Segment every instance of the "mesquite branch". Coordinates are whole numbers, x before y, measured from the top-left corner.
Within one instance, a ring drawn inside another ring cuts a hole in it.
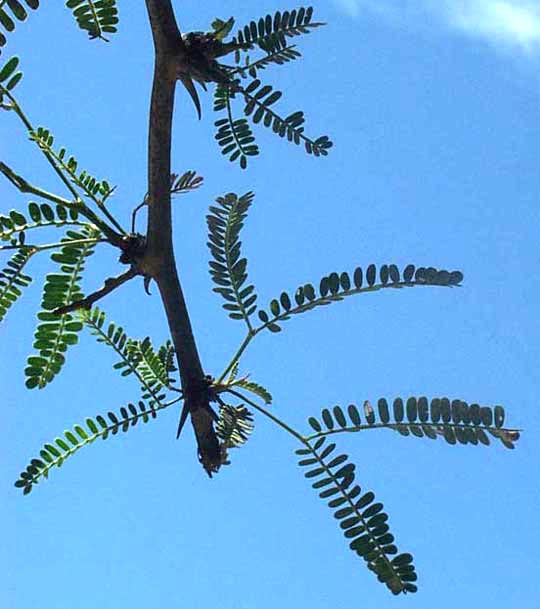
[[[84,298],[68,305],[57,308],[53,312],[57,315],[61,315],[80,309],[90,309],[94,303],[110,293],[123,284],[139,274],[138,270],[134,267],[132,267],[128,270],[116,277],[107,278],[104,283],[103,287]]]
[[[207,415],[209,408],[208,391],[187,308],[178,276],[174,254],[172,236],[170,182],[171,168],[170,164],[172,120],[176,80],[187,62],[186,52],[175,18],[170,0],[146,0],[147,7],[155,48],[155,63],[150,112],[148,154],[148,195],[149,207],[146,251],[139,265],[143,273],[156,281],[165,310],[178,361],[182,387],[185,397],[185,407],[190,413],[198,443],[200,458],[205,468],[209,473],[219,467],[220,460],[218,440],[213,429],[211,417]]]

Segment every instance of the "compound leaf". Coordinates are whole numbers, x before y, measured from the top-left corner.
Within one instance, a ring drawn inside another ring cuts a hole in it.
[[[247,277],[247,259],[241,256],[241,244],[239,236],[249,209],[254,197],[253,193],[249,192],[239,197],[233,193],[220,197],[216,200],[217,206],[210,207],[210,213],[207,217],[208,233],[208,246],[212,255],[209,272],[216,286],[213,290],[221,295],[226,302],[223,307],[232,319],[244,320],[250,330],[251,328],[250,316],[256,309],[255,303],[257,298],[253,284],[246,285]]]
[[[31,248],[27,248],[23,247],[15,253],[7,263],[6,267],[0,271],[0,323],[5,317],[8,310],[18,299],[22,294],[22,289],[28,286],[32,280],[30,276],[23,273],[24,268],[32,256],[36,252]]]
[[[34,458],[16,481],[15,486],[22,489],[24,494],[30,493],[35,485],[43,478],[47,478],[52,467],[60,467],[66,459],[70,457],[82,448],[92,443],[99,438],[106,439],[111,435],[116,435],[119,431],[126,432],[140,422],[146,423],[151,419],[156,418],[157,411],[166,408],[172,404],[165,404],[150,410],[143,401],[139,401],[137,405],[129,404],[127,408],[121,407],[119,414],[108,412],[106,416],[98,415],[94,419],[90,418],[86,419],[85,425],[75,425],[72,430],[66,430],[62,437],[56,438],[53,442],[45,444],[39,454],[39,458]]]
[[[324,436],[314,444],[306,442],[303,448],[295,452],[302,456],[298,464],[305,469],[305,476],[322,499],[327,500],[330,508],[339,508],[333,513],[351,549],[365,561],[366,565],[394,595],[417,592],[417,586],[413,583],[417,578],[410,554],[398,554],[398,550],[394,543],[394,537],[389,531],[388,516],[384,511],[383,504],[375,501],[375,496],[371,491],[365,492],[355,481],[355,466],[345,454],[334,454],[335,444],[330,444],[323,448],[325,441]]]
[[[35,332],[34,347],[38,353],[29,357],[25,374],[27,378],[26,383],[27,388],[44,388],[61,370],[65,362],[65,354],[68,348],[78,342],[78,333],[82,328],[82,323],[72,314],[55,314],[55,309],[68,305],[83,298],[80,281],[87,258],[93,254],[95,242],[75,243],[79,240],[99,239],[100,232],[93,228],[86,228],[79,232],[67,231],[66,237],[62,240],[65,244],[60,251],[51,255],[52,260],[59,265],[58,272],[46,275],[40,312],[37,315],[39,322]]]
[[[513,449],[520,436],[520,430],[503,427],[504,419],[504,408],[500,406],[491,407],[468,403],[458,399],[434,398],[429,401],[425,396],[418,397],[410,397],[405,401],[398,397],[393,400],[392,409],[385,397],[378,400],[376,409],[367,400],[361,409],[353,404],[349,405],[346,412],[339,405],[331,409],[326,408],[322,410],[320,420],[313,417],[308,418],[308,423],[315,432],[309,438],[316,438],[343,432],[354,432],[370,429],[391,429],[403,436],[424,437],[431,439],[443,438],[448,444],[490,445],[490,436],[500,441],[506,448]]]
[[[116,0],[67,0],[66,7],[71,10],[79,28],[86,32],[91,40],[97,38],[107,41],[105,34],[111,34],[117,32],[118,16],[118,12]]]
[[[352,279],[346,271],[339,274],[335,272],[321,278],[319,285],[318,293],[312,284],[306,284],[299,286],[294,294],[294,299],[284,291],[279,300],[273,298],[269,305],[269,313],[263,309],[258,310],[259,319],[264,323],[257,330],[265,328],[273,332],[280,330],[279,322],[287,320],[292,316],[308,311],[318,306],[328,305],[334,302],[340,301],[349,296],[391,288],[397,289],[406,287],[423,286],[442,286],[451,287],[460,285],[464,275],[458,271],[449,272],[445,270],[438,270],[432,267],[422,267],[416,268],[413,264],[405,267],[402,278],[396,265],[383,265],[378,272],[381,280],[377,281],[377,270],[374,264],[368,266],[364,273],[361,267],[355,268]],[[293,307],[283,305],[293,302],[297,305]]]
[[[2,47],[6,45],[7,41],[7,35],[12,33],[16,28],[16,23],[26,21],[28,14],[27,8],[35,11],[39,6],[39,0],[24,0],[24,4],[22,0],[3,0],[0,4],[0,54]],[[2,80],[0,73],[0,83]]]

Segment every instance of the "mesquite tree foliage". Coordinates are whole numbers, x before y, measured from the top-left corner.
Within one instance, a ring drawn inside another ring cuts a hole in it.
[[[189,74],[181,74],[180,78],[191,96],[200,118],[201,106],[193,81],[197,82],[206,90],[206,83],[215,83],[214,110],[223,116],[214,122],[217,129],[215,137],[224,155],[232,162],[237,161],[244,170],[247,166],[247,157],[259,155],[259,149],[249,123],[261,124],[279,136],[296,145],[303,145],[308,155],[325,156],[333,145],[327,135],[311,138],[304,131],[305,118],[302,111],[295,111],[283,117],[273,106],[282,96],[282,92],[267,84],[262,84],[258,76],[260,72],[271,66],[281,66],[300,58],[301,54],[293,40],[325,24],[313,20],[313,9],[309,7],[267,15],[242,27],[228,43],[226,39],[234,27],[234,17],[225,22],[217,18],[212,24],[213,32],[191,32],[183,36],[192,58]],[[239,98],[245,118],[235,118],[233,106]],[[216,59],[234,53],[234,66],[221,63]],[[249,52],[255,50],[263,55],[255,59],[250,58]]]
[[[505,426],[505,412],[501,406],[490,407],[443,397],[384,398],[358,406],[324,408],[319,417],[309,416],[305,430],[295,430],[269,409],[273,395],[241,370],[242,355],[261,332],[279,333],[291,320],[326,305],[380,290],[398,291],[407,287],[458,287],[464,278],[461,272],[410,264],[402,268],[392,264],[358,266],[349,271],[331,271],[314,281],[304,281],[289,291],[281,290],[263,306],[254,281],[248,278],[248,259],[239,238],[256,195],[228,193],[216,199],[207,216],[210,275],[227,316],[244,327],[245,335],[221,373],[202,375],[196,388],[182,372],[183,346],[172,333],[173,340],[156,346],[149,337],[133,338],[94,304],[135,275],[159,282],[159,274],[145,264],[150,235],[135,233],[136,213],[142,205],[152,206],[151,189],[133,211],[131,231],[122,226],[107,207],[116,187],[80,168],[78,160],[61,145],[47,128],[32,125],[14,94],[22,76],[15,56],[0,65],[0,104],[6,115],[19,118],[38,154],[44,155],[68,196],[47,192],[0,161],[0,172],[16,189],[32,198],[21,208],[0,214],[0,250],[9,256],[0,272],[0,322],[4,320],[32,280],[31,263],[39,254],[50,253],[49,273],[42,279],[43,292],[32,349],[25,369],[26,387],[42,389],[55,380],[85,330],[117,355],[113,368],[123,377],[134,378],[140,389],[136,397],[113,410],[104,410],[43,444],[14,482],[26,494],[81,448],[153,421],[161,411],[183,404],[179,431],[189,415],[195,428],[206,424],[205,439],[197,435],[200,461],[210,477],[231,460],[230,452],[246,444],[253,430],[255,413],[269,418],[298,442],[297,461],[312,488],[331,510],[350,548],[393,594],[415,592],[417,577],[411,554],[399,552],[383,504],[357,481],[355,464],[336,448],[337,433],[389,430],[410,438],[442,439],[449,444],[490,445],[490,437],[512,449],[520,432]],[[215,85],[214,110],[222,115],[216,122],[216,138],[223,153],[244,168],[258,150],[248,121],[265,127],[316,156],[325,156],[332,144],[326,135],[313,139],[304,134],[304,116],[300,110],[283,117],[273,109],[282,92],[260,82],[260,72],[301,58],[293,41],[323,24],[313,20],[312,8],[301,8],[252,21],[227,42],[235,21],[215,19],[210,33],[193,32],[179,37],[183,59],[178,65],[177,79],[185,85],[200,113],[200,102],[193,83]],[[115,32],[119,14],[114,0],[70,0],[65,4],[73,13],[77,25],[93,40]],[[127,271],[106,279],[102,288],[87,291],[96,280],[85,273],[87,258],[105,242],[118,248]],[[0,2],[0,24],[7,33],[39,6],[38,0]],[[170,175],[168,198],[186,193],[202,185],[202,178],[193,171]],[[218,63],[217,58],[234,53],[234,65]],[[239,99],[244,118],[234,118],[233,106]],[[39,236],[60,233],[49,243]],[[252,60],[250,50],[262,54]],[[0,46],[7,42],[2,32]]]

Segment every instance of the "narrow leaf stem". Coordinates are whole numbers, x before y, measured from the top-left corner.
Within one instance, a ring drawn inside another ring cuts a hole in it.
[[[254,408],[273,421],[288,433],[293,436],[304,445],[308,446],[309,444],[306,438],[279,418],[266,409],[250,399],[240,392],[229,388],[226,392],[234,395]]]
[[[379,554],[379,557],[383,559],[389,569],[393,574],[394,578],[398,581],[401,588],[404,586],[394,566],[384,551],[384,549],[377,538],[371,532],[366,519],[345,490],[342,490],[342,496],[346,498],[347,502],[362,524],[367,535],[369,535],[370,539],[375,545]],[[307,441],[307,443],[312,453],[326,473],[333,481],[335,485],[341,489],[341,486],[339,480],[334,474],[315,449]]]
[[[57,153],[48,146],[47,151],[61,170],[69,175],[73,181],[94,203],[98,208],[117,229],[121,234],[125,235],[127,234],[125,230],[109,211],[105,204],[106,195],[102,200],[95,196],[91,189],[87,187],[74,170],[69,167]],[[108,194],[110,195],[114,189],[114,187]]]
[[[239,360],[242,355],[247,348],[256,333],[252,328],[247,334],[243,341],[239,347],[231,360],[216,382],[216,384],[220,384],[235,365]]]
[[[284,51],[288,51],[296,48],[298,46],[294,44],[293,45],[289,45],[281,49],[273,51],[273,52],[259,59],[248,65],[244,66],[224,66],[226,67],[230,67],[231,71],[229,76],[233,76],[237,74],[241,74],[246,72],[253,68],[257,71],[261,65],[265,65],[269,63],[277,63],[273,59],[280,56]],[[287,58],[291,61],[293,59]]]
[[[522,431],[518,429],[496,428],[498,427],[479,425],[470,425],[439,422],[440,423],[420,422],[407,422],[399,423],[379,423],[371,425],[367,424],[355,426],[351,426],[318,432],[308,436],[306,436],[306,440],[311,441],[318,438],[341,433],[353,433],[371,429],[390,429],[394,431],[399,431],[399,428],[421,427],[429,427],[439,434],[438,427],[448,427],[454,429],[480,429],[492,433],[502,432],[507,433],[517,433]]]
[[[39,197],[50,201],[54,203],[62,205],[66,207],[78,207],[75,203],[60,196],[49,192],[41,188],[34,186],[16,174],[4,163],[0,161],[0,170],[13,185],[21,192],[25,194],[33,194]]]
[[[109,243],[108,239],[100,238],[86,238],[88,239],[83,239],[64,241],[55,243],[40,245],[33,245],[23,244],[4,246],[0,246],[0,250],[28,249],[32,250],[32,253],[36,253],[47,250],[63,247],[67,245],[80,245],[94,243],[92,244],[103,243]]]
[[[38,147],[42,152],[53,169],[57,174],[66,187],[71,193],[76,201],[80,200],[79,196],[77,192],[70,183],[69,181],[58,167],[53,157],[45,150],[43,150],[38,144]],[[12,102],[13,109],[26,128],[30,135],[34,132],[34,128],[29,120],[16,100],[7,89],[2,88],[2,92]]]
[[[91,317],[84,315],[83,317],[83,321],[88,327],[92,329],[95,336],[99,336],[101,341],[111,347],[117,354],[136,377],[143,387],[153,398],[160,407],[163,407],[163,403],[160,399],[156,391],[150,386],[139,372],[137,367],[111,339],[106,332],[103,331],[101,327],[94,323]],[[183,392],[182,395],[170,403],[174,403],[183,397]]]
[[[121,234],[126,235],[127,233],[126,231],[119,223],[109,211],[104,202],[99,200],[94,195],[89,195],[96,204],[99,209],[116,228]]]
[[[319,149],[319,147],[314,140],[307,136],[302,129],[288,125],[286,121],[269,106],[265,105],[264,101],[257,98],[246,91],[241,85],[237,85],[238,92],[242,94],[244,98],[256,104],[260,108],[264,108],[264,110],[280,121],[297,134],[300,139],[310,144],[315,149]]]
[[[380,284],[348,290],[348,291],[335,294],[329,294],[323,297],[319,297],[283,312],[253,330],[255,335],[269,326],[279,321],[286,320],[292,315],[298,314],[312,309],[318,306],[331,304],[333,302],[338,302],[349,296],[382,290],[387,288],[400,289],[407,287],[459,287],[453,285],[449,286],[433,283],[425,283],[413,281],[408,282],[402,281],[396,283]]]
[[[53,154],[49,151],[44,149],[36,142],[37,146],[53,169],[69,191],[73,197],[73,201],[69,201],[38,188],[34,187],[25,180],[10,170],[5,164],[1,164],[0,169],[21,192],[34,194],[63,205],[75,207],[80,213],[86,217],[100,229],[109,239],[113,244],[118,245],[121,241],[121,237],[104,222],[90,209],[86,206],[76,190],[64,174]],[[2,93],[6,95],[12,103],[13,109],[30,134],[34,133],[34,128],[29,120],[11,93],[4,88],[0,87]],[[12,176],[5,172],[4,168],[8,169]],[[12,177],[17,178],[20,183],[19,185]]]
[[[103,202],[99,202],[95,199],[94,199],[99,208],[105,215],[113,225],[117,228],[119,232],[123,234],[127,234],[125,230],[114,217],[109,211]]]
[[[45,366],[42,370],[38,378],[38,387],[42,390],[50,381],[49,375],[58,374],[58,370],[54,371],[53,367],[56,363],[57,354],[61,351],[63,344],[62,340],[65,327],[71,320],[69,316],[61,316],[58,328],[55,336],[49,348],[49,353]],[[72,298],[74,292],[79,290],[77,283],[81,276],[84,266],[86,258],[94,245],[86,243],[84,246],[77,260],[68,276],[68,288],[65,294],[65,302],[69,303]],[[65,245],[69,244],[68,240]]]
[[[227,112],[228,119],[235,142],[239,150],[241,151],[242,155],[246,156],[246,154],[242,142],[239,140],[234,122],[234,118],[232,114],[232,110],[230,93],[230,89],[226,88]]]
[[[224,235],[224,250],[226,261],[227,269],[236,301],[236,303],[240,310],[248,329],[248,335],[252,335],[253,329],[245,307],[240,296],[239,286],[235,279],[233,269],[234,265],[231,259],[231,236],[234,215],[229,215]]]
[[[253,45],[259,45],[272,36],[276,34],[281,33],[288,37],[297,35],[297,27],[294,23],[288,26],[283,28],[281,27],[270,34],[266,34],[266,33],[262,36],[258,36],[249,42]],[[310,22],[302,25],[307,31],[302,33],[306,34],[309,33],[309,30],[326,25],[326,22]]]
[[[94,2],[89,1],[88,4],[91,12],[92,20],[95,24],[95,30],[97,33],[97,37],[103,41],[108,42],[108,39],[103,36],[103,32],[96,9]]]
[[[30,484],[36,484],[41,477],[46,477],[52,467],[62,465],[65,459],[71,456],[81,448],[91,443],[96,439],[100,437],[106,437],[127,422],[130,426],[134,425],[137,421],[145,416],[151,417],[153,413],[166,409],[182,400],[183,395],[171,401],[166,403],[161,403],[155,408],[149,411],[139,412],[133,416],[133,414],[124,419],[117,424],[112,423],[106,427],[101,429],[97,432],[90,435],[85,439],[81,439],[80,443],[63,452],[60,456],[53,459],[50,462],[44,463],[44,467],[39,469],[37,473],[30,478]]]

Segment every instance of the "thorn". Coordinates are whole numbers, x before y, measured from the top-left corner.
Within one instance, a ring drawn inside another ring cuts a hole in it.
[[[193,82],[190,76],[185,75],[181,75],[180,79],[182,83],[188,92],[196,108],[199,120],[201,120],[202,116],[201,108],[198,94]]]
[[[144,289],[147,295],[151,295],[151,292],[149,291],[149,287],[152,280],[152,278],[148,276],[145,276],[143,281],[144,283]]]
[[[189,412],[189,408],[188,406],[185,402],[180,417],[177,431],[176,440],[180,437],[183,427],[187,419],[188,414]]]

